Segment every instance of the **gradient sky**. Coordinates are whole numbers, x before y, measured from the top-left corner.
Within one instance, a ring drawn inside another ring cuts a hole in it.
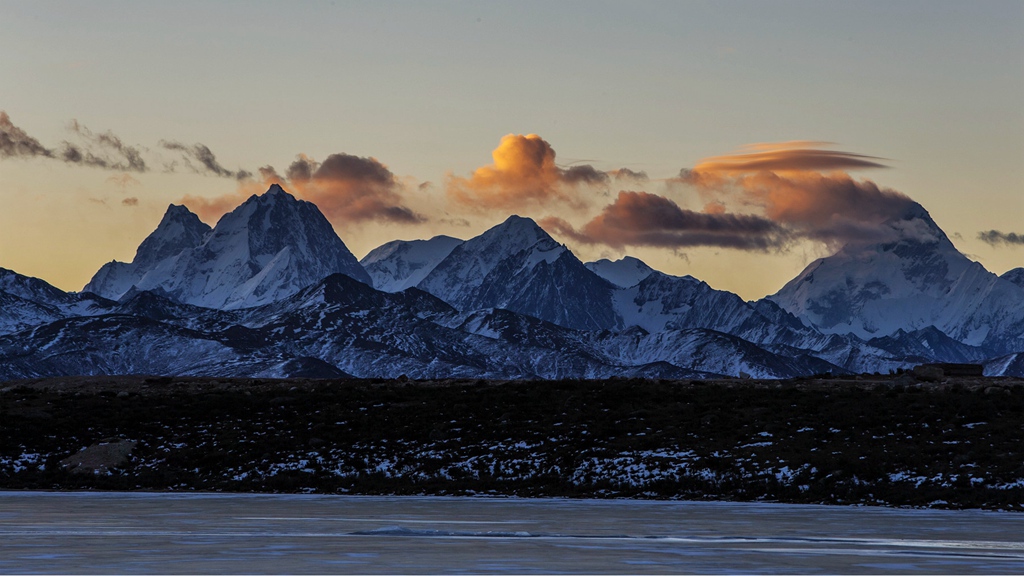
[[[680,171],[755,143],[809,141],[834,143],[781,146],[869,155],[887,168],[841,167],[856,181],[898,191],[925,206],[959,249],[997,273],[1023,265],[1024,215],[1024,1],[1006,2],[520,2],[272,3],[250,2],[0,2],[0,107],[13,125],[50,152],[0,155],[0,266],[77,291],[106,260],[130,261],[139,242],[155,227],[167,205],[185,200],[213,225],[217,206],[266,187],[259,168],[271,165],[282,178],[300,153],[322,177],[287,181],[285,188],[325,205],[340,236],[358,257],[387,240],[422,238],[441,233],[470,238],[515,212],[533,217],[585,260],[631,254],[670,274],[690,274],[749,299],[773,293],[813,259],[836,247],[802,228],[797,239],[758,248],[664,242],[639,246],[610,243],[595,218],[646,200],[702,223],[720,212],[781,222],[753,196],[721,196],[679,179]],[[547,148],[516,148],[554,161],[549,171],[518,177],[491,156],[507,134],[537,134]],[[64,141],[108,164],[129,166],[103,135],[108,133],[145,158],[145,172],[63,161]],[[574,181],[570,167],[590,165],[599,174],[624,167],[650,178]],[[226,175],[218,176],[195,157],[197,143],[209,148]],[[255,176],[240,183],[232,175],[241,169]],[[383,166],[382,179],[360,171]]]

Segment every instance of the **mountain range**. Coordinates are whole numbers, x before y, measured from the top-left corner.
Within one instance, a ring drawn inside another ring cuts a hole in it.
[[[131,263],[105,263],[80,293],[67,293],[39,280],[0,268],[0,380],[63,375],[128,374],[291,377],[359,377],[604,378],[616,376],[671,378],[738,377],[783,378],[822,373],[887,372],[925,362],[983,362],[987,374],[1024,376],[1024,268],[996,276],[959,252],[920,205],[883,224],[885,241],[850,242],[833,255],[817,260],[775,294],[751,303],[692,277],[665,275],[633,257],[584,263],[530,219],[515,215],[468,241],[445,236],[384,244],[358,261],[314,204],[298,200],[276,185],[263,195],[253,196],[210,227],[185,207],[171,205],[155,230],[140,245]]]

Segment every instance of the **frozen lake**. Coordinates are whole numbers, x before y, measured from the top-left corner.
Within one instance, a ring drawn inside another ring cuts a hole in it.
[[[384,573],[545,572],[594,573],[694,572],[875,573],[1024,573],[1024,515],[997,512],[908,510],[772,504],[585,500],[215,494],[0,492],[0,573]]]

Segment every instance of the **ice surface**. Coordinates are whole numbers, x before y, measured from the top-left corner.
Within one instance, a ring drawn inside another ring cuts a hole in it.
[[[326,496],[220,494],[66,493],[0,492],[0,571],[7,573],[444,573],[880,573],[1019,573],[1024,571],[1024,517],[1018,514],[971,511],[945,511],[743,503],[484,498]]]

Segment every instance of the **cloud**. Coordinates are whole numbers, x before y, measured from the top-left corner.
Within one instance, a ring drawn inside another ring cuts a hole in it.
[[[138,206],[139,202],[138,197],[127,197],[129,198],[124,198],[121,202],[122,205],[128,207],[133,207]]]
[[[564,220],[550,216],[540,221],[541,226],[580,242],[605,245],[620,249],[626,246],[648,246],[674,248],[701,246],[711,246],[753,250],[765,250],[783,247],[789,240],[787,232],[775,222],[755,215],[697,212],[684,209],[668,198],[644,192],[621,191],[615,201],[603,209],[601,213],[577,230]]]
[[[0,110],[0,157],[33,157],[37,156],[52,157],[54,153],[45,147],[36,139],[30,136],[22,129],[12,123],[7,112]]]
[[[1015,246],[1019,246],[1024,245],[1024,234],[1020,234],[1012,232],[1007,233],[996,230],[990,230],[979,232],[978,239],[983,241],[994,247],[998,247],[1002,245]]]
[[[102,133],[94,133],[76,120],[72,120],[67,128],[82,141],[81,145],[64,140],[58,150],[48,148],[13,124],[5,111],[0,111],[0,157],[43,157],[55,159],[71,164],[83,165],[125,172],[145,172],[149,169],[138,148],[124,144],[122,140],[109,131]]]
[[[555,164],[555,152],[549,143],[536,134],[508,134],[502,138],[498,146],[492,153],[493,164],[476,169],[468,178],[449,175],[447,182],[447,193],[450,200],[458,204],[480,210],[519,210],[526,204],[545,205],[553,203],[565,203],[575,207],[582,207],[585,203],[574,188],[585,185],[605,185],[609,180],[609,175],[588,165],[579,165],[564,169]]]
[[[330,154],[320,164],[301,154],[290,166],[287,171],[288,179],[304,198],[313,202],[330,218],[342,221],[355,221],[378,220],[400,223],[415,223],[424,221],[424,217],[405,206],[401,194],[403,187],[396,177],[384,164],[371,157],[363,157],[342,153]]]
[[[600,171],[589,165],[580,165],[561,170],[561,178],[563,182],[570,184],[605,184],[611,179],[607,173]]]
[[[885,168],[886,166],[878,162],[881,158],[839,151],[815,149],[811,146],[821,146],[829,143],[812,141],[789,141],[791,142],[753,144],[743,147],[739,153],[702,159],[693,169],[694,173],[751,172],[764,170],[776,172],[838,170],[864,168]]]
[[[213,198],[187,196],[180,201],[205,219],[212,220],[231,210],[253,194],[262,194],[270,184],[280,184],[298,197],[314,203],[332,222],[345,223],[372,221],[413,224],[425,221],[425,217],[406,206],[402,196],[404,189],[402,184],[386,166],[374,158],[340,153],[330,155],[321,163],[304,154],[298,155],[282,176],[271,165],[258,169],[259,181],[248,178],[242,179],[236,192]]]
[[[97,134],[93,132],[76,120],[72,120],[69,126],[70,130],[86,142],[86,148],[83,150],[65,140],[63,144],[62,158],[69,162],[77,162],[108,169],[133,172],[146,172],[148,168],[137,147],[125,145],[122,140],[110,131]],[[117,157],[111,159],[111,154]]]
[[[127,173],[121,173],[123,174],[113,175],[107,178],[106,181],[123,190],[126,190],[127,188],[140,185],[139,179],[138,180]]]
[[[735,203],[760,210],[766,218],[785,228],[792,234],[836,245],[855,240],[878,240],[897,231],[893,222],[924,211],[919,204],[900,192],[879,186],[870,180],[857,180],[841,169],[885,167],[875,157],[845,152],[811,149],[826,143],[805,141],[756,144],[744,147],[740,153],[703,159],[693,169],[683,169],[675,181],[694,186],[710,205],[705,211],[721,210],[715,204]],[[907,228],[901,232],[917,234],[921,232]]]
[[[902,193],[881,187],[869,180],[855,180],[847,174],[840,172],[828,174],[808,173],[782,175],[770,172],[761,172],[736,179],[748,202],[762,206],[766,216],[774,221],[798,228],[808,236],[827,241],[836,240],[867,239],[873,229],[885,221],[901,218],[919,204]]]
[[[634,171],[628,168],[619,168],[621,169],[612,170],[607,173],[608,175],[616,180],[630,180],[636,182],[646,182],[650,179],[645,171]]]
[[[206,174],[242,180],[253,176],[250,172],[241,169],[234,171],[227,169],[218,162],[214,154],[208,146],[200,143],[189,145],[174,141],[161,140],[160,145],[165,149],[172,151],[179,152],[186,166],[195,173]],[[169,171],[175,171],[177,163],[173,162],[167,165]]]

